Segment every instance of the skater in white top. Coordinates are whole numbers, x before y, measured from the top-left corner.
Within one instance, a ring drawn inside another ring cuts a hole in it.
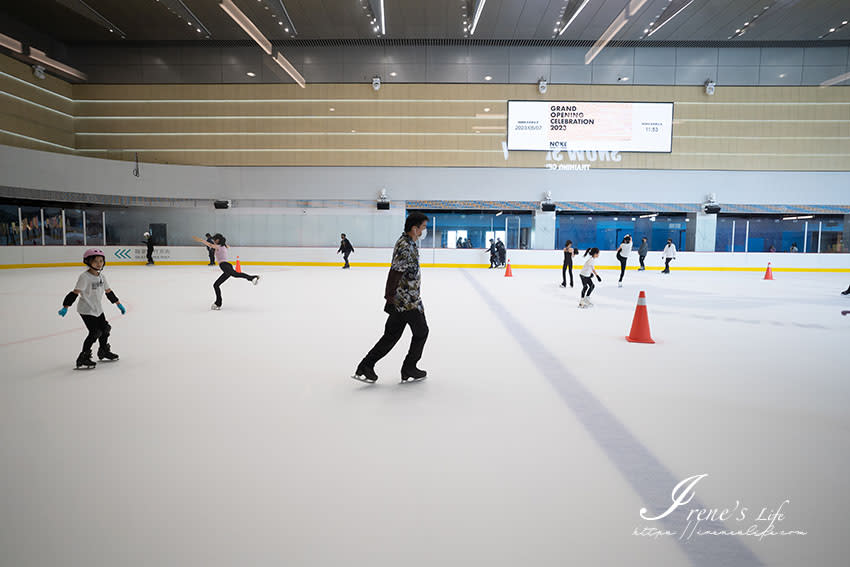
[[[584,263],[580,273],[580,278],[582,282],[582,289],[581,298],[578,307],[583,308],[587,308],[593,306],[589,298],[595,286],[592,275],[595,276],[598,282],[602,281],[600,277],[595,270],[594,265],[599,256],[599,249],[595,247],[586,250],[585,255]]]
[[[257,285],[261,276],[254,276],[244,273],[236,272],[231,263],[227,261],[227,251],[226,238],[218,232],[212,238],[212,243],[206,241],[198,237],[191,237],[196,241],[201,243],[215,251],[215,259],[218,261],[222,274],[213,285],[216,297],[215,301],[210,308],[213,310],[221,310],[222,298],[220,289],[220,285],[231,277],[246,279]]]
[[[668,238],[667,243],[662,253],[662,257],[665,261],[665,267],[661,273],[669,274],[670,272],[669,267],[670,261],[676,257],[676,248],[672,241],[672,239]]]
[[[616,256],[620,263],[621,269],[618,283],[618,287],[622,287],[622,282],[628,257],[632,249],[632,243],[631,236],[627,234],[624,237],[616,252]]]
[[[89,332],[84,341],[82,350],[76,361],[76,368],[93,368],[97,365],[92,359],[92,346],[99,341],[99,348],[97,353],[99,360],[113,361],[119,359],[118,355],[112,352],[108,340],[110,335],[111,327],[105,317],[101,303],[104,294],[124,315],[126,311],[110,287],[102,273],[105,263],[105,257],[104,252],[98,249],[87,249],[83,255],[83,262],[89,268],[80,275],[73,290],[67,294],[63,301],[63,306],[57,313],[63,317],[79,296],[80,301],[77,309]]]

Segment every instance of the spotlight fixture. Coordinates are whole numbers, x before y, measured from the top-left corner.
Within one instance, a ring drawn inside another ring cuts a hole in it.
[[[540,78],[537,85],[539,93],[541,94],[545,94],[547,92],[548,88],[548,83],[544,78]]]
[[[377,35],[382,36],[386,34],[386,24],[384,4],[384,0],[360,0],[361,7],[370,27],[371,31]]]
[[[188,7],[182,0],[158,0],[156,1],[167,9],[180,20],[185,20],[188,27],[194,28],[196,32],[202,34],[207,38],[211,38],[211,33],[194,13]]]
[[[752,28],[752,25],[756,23],[756,20],[760,17],[764,17],[765,13],[770,7],[770,5],[763,7],[762,12],[753,15],[751,19],[744,23],[741,27],[736,29],[734,33],[726,39],[731,39],[739,37],[745,34],[747,30]]]
[[[492,80],[492,76],[488,75],[484,77],[485,82],[486,81],[490,81]]]
[[[380,90],[381,86],[381,78],[378,76],[374,76],[376,77],[373,77],[371,82],[373,90],[377,91]]]
[[[33,74],[36,78],[41,80],[45,79],[46,75],[45,74],[45,68],[41,65],[34,65],[32,66]]]
[[[704,86],[705,94],[710,96],[715,94],[715,91],[716,83],[709,78],[705,81]]]
[[[822,39],[832,34],[848,25],[848,20],[843,20],[839,25],[832,27],[826,32],[824,34],[820,35],[818,39]]]
[[[248,72],[245,74],[249,77],[253,77],[252,78],[256,76],[257,75],[253,72]]]
[[[276,21],[278,25],[284,27],[284,32],[289,34],[293,38],[297,35],[297,31],[293,22],[284,4],[283,0],[267,0],[267,4],[264,8],[272,12],[271,18]]]
[[[618,82],[628,82],[630,79],[630,77],[626,76],[619,76],[617,79]]]
[[[84,81],[88,78],[84,73],[74,68],[48,57],[44,52],[30,46],[29,51],[29,57],[34,60],[48,67],[52,68],[65,74]],[[34,69],[34,73],[38,77],[37,69]],[[42,75],[43,73],[43,66],[42,68]]]

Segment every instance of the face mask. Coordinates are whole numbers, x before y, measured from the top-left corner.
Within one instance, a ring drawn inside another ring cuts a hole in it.
[[[420,239],[424,239],[427,235],[427,228],[423,230],[420,236]]]

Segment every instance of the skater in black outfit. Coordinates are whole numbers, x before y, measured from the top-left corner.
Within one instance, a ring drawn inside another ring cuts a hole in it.
[[[211,247],[207,249],[209,257],[209,266],[215,266],[215,249]],[[210,233],[205,233],[205,242],[213,244],[213,239]]]
[[[645,266],[644,262],[646,257],[648,253],[648,245],[646,237],[642,237],[642,241],[640,245],[638,253],[639,255],[640,266],[639,271],[645,271]]]
[[[506,260],[506,249],[504,244],[499,237],[497,238],[496,245],[498,253],[499,259],[499,264],[501,267],[505,266]]]
[[[590,300],[590,296],[594,289],[593,277],[595,276],[598,282],[602,281],[595,269],[595,263],[599,256],[600,252],[598,248],[594,247],[587,250],[584,255],[584,263],[579,275],[582,282],[582,289],[581,298],[578,307],[583,308],[593,307],[593,303]]]
[[[484,251],[489,252],[490,256],[489,255],[490,261],[490,269],[498,267],[498,250],[493,239],[490,239],[490,247]]]
[[[348,239],[347,240],[346,234],[342,233],[340,246],[337,253],[343,253],[345,263],[342,269],[349,269],[350,267],[348,260],[349,255],[355,250]]]
[[[622,287],[622,282],[628,257],[632,249],[632,243],[630,235],[626,234],[624,237],[616,252],[616,256],[620,263],[621,267],[618,283],[618,287]]]
[[[249,280],[255,285],[259,283],[260,276],[251,275],[244,273],[236,272],[231,263],[227,262],[227,251],[226,238],[218,232],[213,237],[213,243],[209,243],[197,237],[193,237],[194,240],[201,243],[214,250],[216,259],[223,273],[216,281],[213,285],[216,297],[215,301],[210,308],[216,310],[221,310],[222,300],[220,286],[231,277],[239,278]]]
[[[411,326],[412,338],[408,353],[401,367],[401,379],[403,383],[410,379],[417,381],[426,378],[427,372],[415,367],[421,357],[429,332],[420,295],[420,287],[421,277],[419,263],[419,252],[416,242],[426,234],[428,217],[421,213],[415,212],[406,217],[405,231],[395,244],[391,267],[388,274],[384,297],[386,301],[384,310],[388,315],[383,335],[358,365],[353,378],[368,383],[373,383],[378,379],[373,366],[391,350],[402,336],[405,326]]]
[[[154,265],[153,257],[154,245],[150,232],[144,232],[144,240],[141,242],[146,245],[147,251],[147,265]]]
[[[573,257],[578,255],[579,253],[577,249],[573,248],[571,240],[567,240],[563,249],[564,255],[564,259],[562,269],[562,280],[561,287],[566,288],[566,273],[569,272],[570,282],[570,288],[574,287],[573,272],[572,273],[573,263]]]
[[[124,315],[126,311],[114,293],[101,273],[105,265],[105,256],[102,250],[96,249],[88,249],[83,256],[83,261],[88,269],[80,275],[73,291],[68,293],[63,301],[63,306],[57,313],[64,318],[69,308],[79,296],[80,302],[77,309],[83,320],[89,332],[84,341],[82,350],[76,361],[76,368],[93,368],[97,365],[92,359],[92,347],[95,342],[99,342],[99,348],[97,353],[98,359],[111,361],[119,359],[118,355],[112,352],[108,340],[110,335],[111,327],[105,317],[101,303],[104,294]]]

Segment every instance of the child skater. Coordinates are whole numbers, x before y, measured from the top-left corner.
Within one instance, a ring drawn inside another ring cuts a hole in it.
[[[598,282],[602,281],[595,269],[594,265],[599,256],[599,249],[595,247],[586,250],[584,264],[580,272],[580,276],[582,283],[582,289],[581,298],[578,307],[583,308],[587,308],[593,306],[589,298],[595,286],[592,276],[595,276]]]
[[[579,253],[577,249],[573,248],[571,240],[567,240],[563,249],[564,255],[564,259],[562,269],[562,282],[559,287],[566,288],[566,273],[569,272],[570,282],[570,288],[574,287],[573,272],[572,273],[573,261],[573,257],[578,255]]]
[[[216,299],[210,309],[217,310],[221,310],[222,298],[220,289],[220,285],[231,277],[235,277],[244,279],[251,280],[254,285],[258,284],[260,276],[254,276],[243,273],[236,272],[231,263],[227,262],[227,251],[226,238],[218,232],[212,238],[212,243],[206,241],[198,237],[193,237],[194,240],[201,243],[215,251],[215,259],[218,261],[222,274],[213,285],[215,291]]]
[[[630,235],[626,234],[623,239],[616,252],[616,256],[620,263],[621,267],[619,279],[618,283],[618,287],[623,287],[622,282],[628,257],[632,249],[632,241]]]
[[[101,303],[104,292],[106,296],[120,311],[122,315],[127,311],[110,288],[105,278],[101,273],[105,265],[105,256],[102,250],[96,249],[89,249],[84,252],[83,262],[89,268],[80,275],[73,291],[69,292],[63,301],[63,306],[57,313],[64,318],[69,308],[79,296],[80,302],[77,309],[83,320],[89,332],[83,343],[83,348],[76,361],[76,368],[92,369],[97,365],[92,359],[92,346],[99,340],[98,359],[111,361],[118,360],[119,356],[111,351],[108,341],[111,327],[105,318]]]
[[[672,239],[668,238],[667,243],[664,248],[662,254],[662,258],[665,262],[665,268],[660,272],[662,273],[669,274],[670,272],[669,265],[671,260],[676,258],[676,248],[672,241]]]

